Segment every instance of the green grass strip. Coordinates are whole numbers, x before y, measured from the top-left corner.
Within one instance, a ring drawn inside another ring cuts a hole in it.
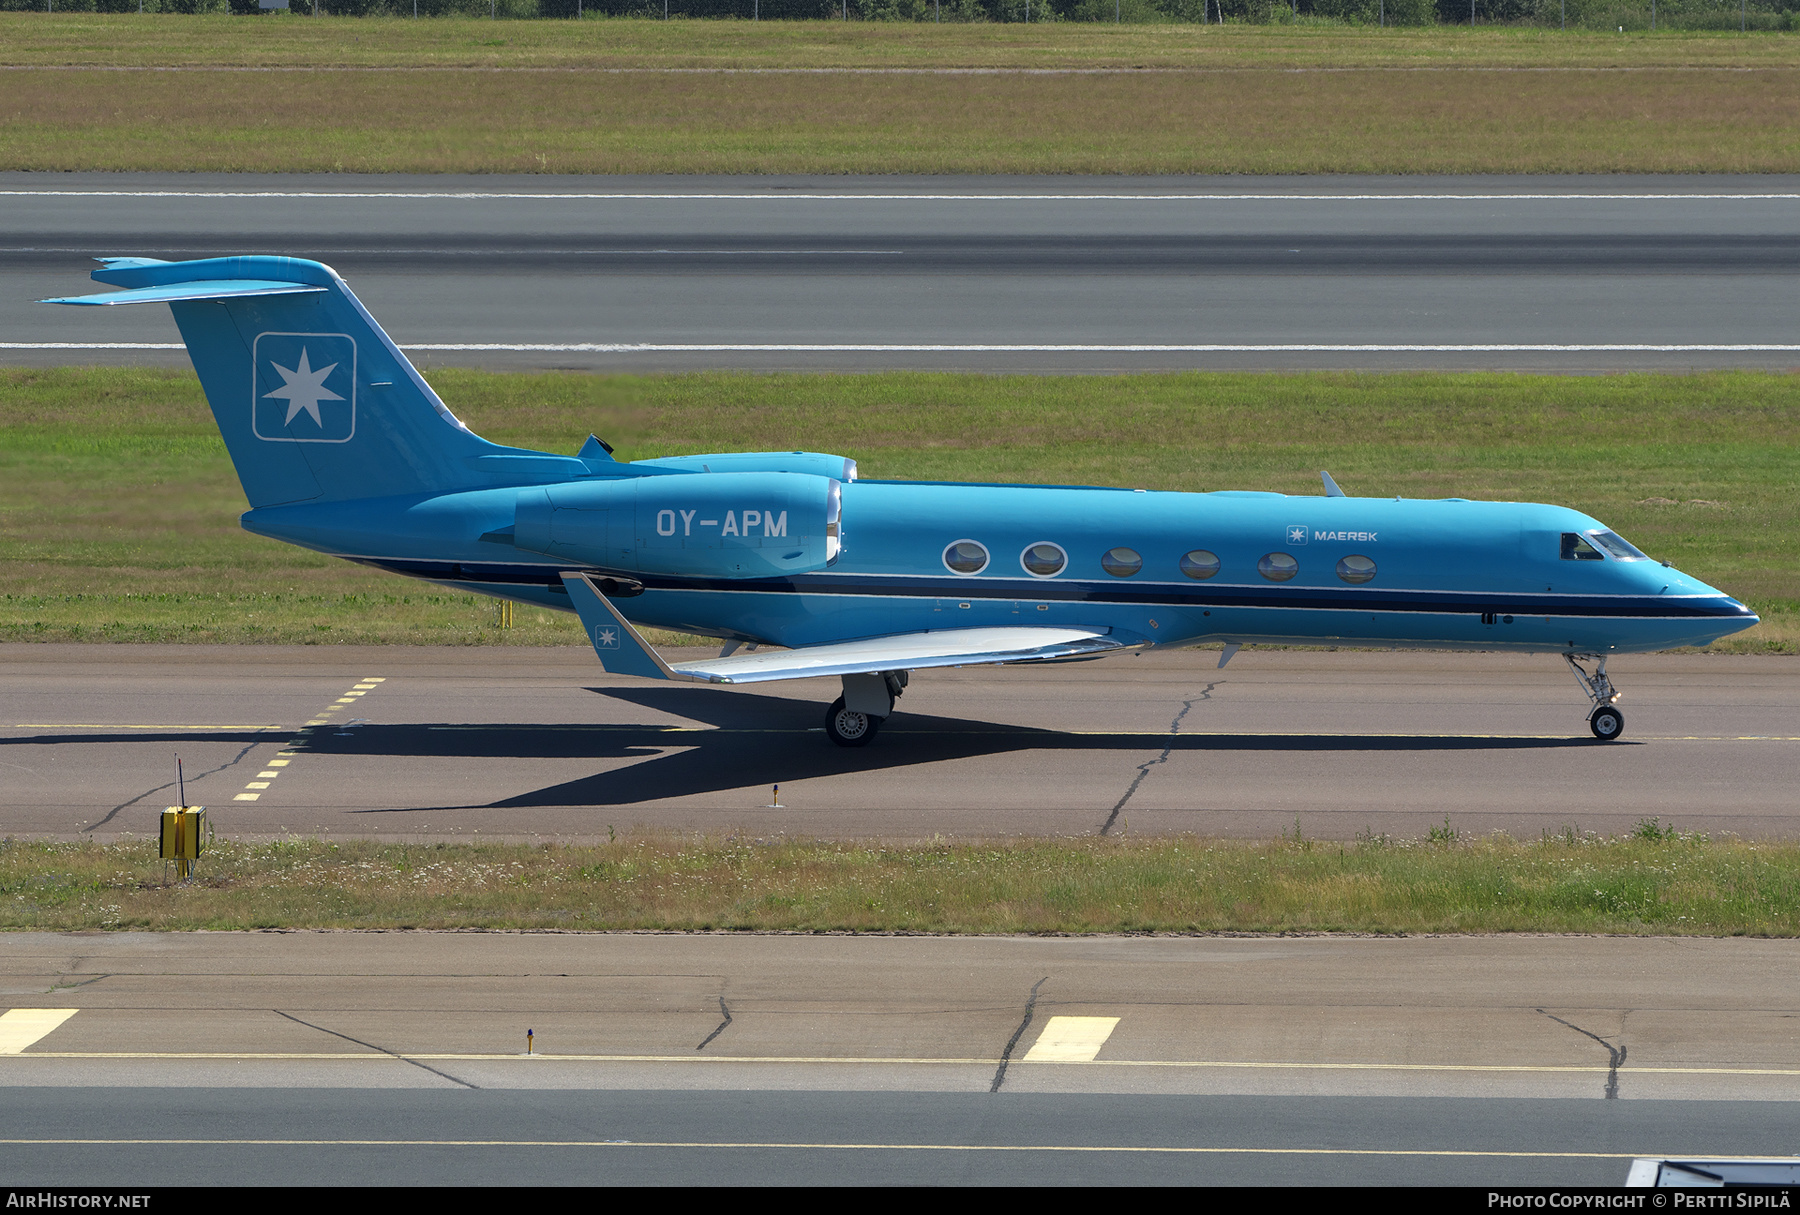
[[[1260,932],[1459,933],[1543,932],[1792,936],[1800,926],[1800,844],[1719,840],[1673,832],[1647,820],[1630,838],[1601,838],[1573,832],[1525,843],[1502,836],[1466,840],[1447,826],[1416,842],[1366,838],[1345,845],[1292,838],[1260,843],[1195,838],[880,844],[647,836],[592,846],[479,844],[408,845],[302,839],[217,843],[190,882],[171,885],[149,839],[110,844],[7,841],[0,845],[0,928],[55,930],[326,928],[623,929],[973,933]]]

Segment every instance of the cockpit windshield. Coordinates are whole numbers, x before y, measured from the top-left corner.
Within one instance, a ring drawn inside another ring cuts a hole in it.
[[[1595,530],[1586,534],[1613,559],[1624,561],[1649,560],[1647,556],[1617,534],[1609,530]]]
[[[1561,560],[1596,561],[1604,560],[1603,554],[1578,533],[1566,532],[1561,535],[1561,554]]]

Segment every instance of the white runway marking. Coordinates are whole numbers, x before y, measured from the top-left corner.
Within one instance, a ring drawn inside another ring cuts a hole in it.
[[[1067,1016],[1052,1016],[1035,1043],[1023,1057],[1022,1062],[1090,1062],[1094,1060],[1118,1023],[1119,1017]]]
[[[1477,202],[1518,201],[1800,201],[1800,192],[1662,193],[1424,193],[1404,194],[1212,193],[1115,193],[909,194],[767,192],[719,193],[545,192],[469,191],[139,190],[0,190],[0,197],[84,197],[238,199],[369,199],[567,201],[827,201],[831,202],[906,201],[1031,202],[1035,201],[1210,202],[1260,201],[1265,202],[1457,201]]]
[[[49,1034],[77,1013],[78,1009],[12,1009],[0,1016],[0,1054],[17,1054]]]
[[[1338,343],[1235,344],[963,343],[875,344],[839,343],[418,343],[400,345],[403,351],[639,354],[643,353],[1285,353],[1798,353],[1800,344],[1600,343],[1436,343],[1432,344]],[[0,342],[0,350],[186,350],[183,343]]]

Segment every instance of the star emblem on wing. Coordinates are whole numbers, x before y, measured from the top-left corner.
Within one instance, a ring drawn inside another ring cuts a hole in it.
[[[282,387],[264,394],[266,398],[284,399],[288,401],[288,409],[282,425],[290,425],[302,411],[308,413],[316,426],[324,428],[318,404],[322,401],[344,400],[342,396],[325,388],[323,383],[339,364],[333,363],[316,370],[310,366],[308,350],[303,345],[297,368],[289,369],[271,360],[271,364],[286,380]]]

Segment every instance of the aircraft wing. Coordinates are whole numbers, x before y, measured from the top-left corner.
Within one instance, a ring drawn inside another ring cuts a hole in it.
[[[799,678],[1087,657],[1138,645],[1111,636],[1107,629],[1071,627],[994,627],[936,630],[782,650],[760,651],[692,662],[668,663],[658,655],[584,574],[566,571],[561,576],[605,670],[611,673],[666,679],[735,684]]]

